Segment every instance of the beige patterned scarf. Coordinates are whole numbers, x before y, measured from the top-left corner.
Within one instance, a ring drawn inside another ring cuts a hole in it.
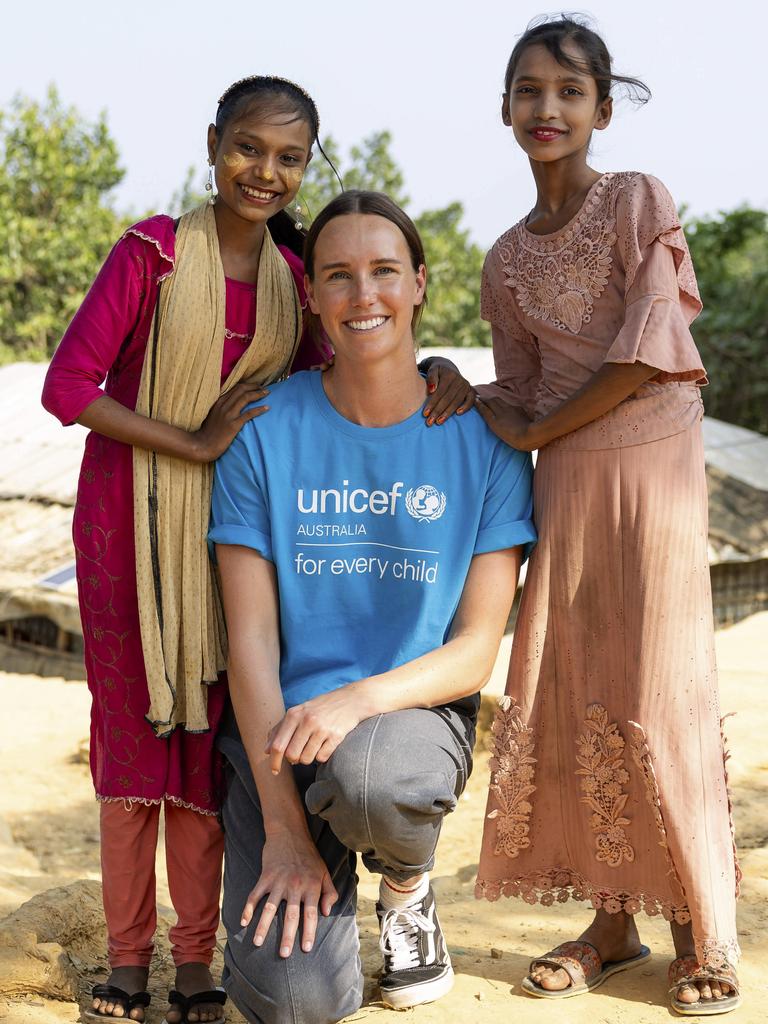
[[[199,464],[134,447],[133,462],[136,572],[142,644],[150,701],[147,717],[160,736],[181,725],[191,732],[207,731],[207,684],[216,682],[226,663],[226,640],[220,596],[206,546],[213,465]],[[301,334],[301,306],[291,271],[266,230],[260,258],[256,294],[257,312],[255,336],[222,386],[220,382],[225,331],[225,281],[212,205],[206,204],[181,217],[176,234],[175,271],[161,287],[146,352],[136,408],[137,413],[192,431],[198,430],[215,401],[242,379],[265,384],[278,379],[289,368]]]

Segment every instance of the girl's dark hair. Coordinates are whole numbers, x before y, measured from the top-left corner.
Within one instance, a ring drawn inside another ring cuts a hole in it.
[[[409,216],[387,195],[379,192],[360,190],[349,190],[336,197],[324,207],[313,222],[306,236],[303,255],[305,271],[311,281],[315,276],[314,253],[317,241],[324,227],[331,221],[338,217],[353,214],[360,214],[381,216],[396,226],[404,236],[414,271],[418,272],[419,268],[426,263],[423,244],[417,228]],[[412,325],[415,332],[428,298],[425,291],[422,303],[413,310]]]
[[[262,100],[262,109],[277,112],[297,114],[294,120],[303,120],[309,127],[311,145],[317,141],[319,129],[319,115],[314,101],[301,87],[289,80],[274,76],[260,76],[256,75],[241,79],[230,86],[219,99],[215,120],[216,134],[220,137],[226,125],[243,104],[244,101]]]
[[[261,114],[283,113],[296,115],[290,122],[297,120],[307,123],[310,134],[310,146],[316,145],[338,178],[336,169],[325,153],[319,141],[319,117],[316,105],[308,93],[294,82],[280,77],[255,75],[237,81],[224,92],[219,100],[215,120],[216,135],[220,138],[227,124],[244,106],[257,102]],[[276,244],[285,246],[301,257],[306,233],[286,210],[282,210],[268,220],[270,233]]]
[[[510,56],[506,69],[504,87],[505,96],[509,95],[518,63],[524,51],[532,45],[543,45],[560,65],[580,74],[587,74],[595,80],[600,103],[608,98],[615,84],[623,85],[633,103],[644,104],[651,98],[651,91],[642,81],[636,78],[617,74],[613,71],[611,56],[602,38],[575,15],[562,15],[555,19],[532,23],[516,44]],[[562,48],[567,41],[573,43],[583,55],[575,59]]]

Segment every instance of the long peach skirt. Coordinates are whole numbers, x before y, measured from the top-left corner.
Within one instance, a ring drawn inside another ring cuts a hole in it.
[[[699,425],[658,441],[606,450],[571,450],[552,445],[539,452],[534,488],[539,541],[531,559],[515,632],[507,688],[495,721],[491,789],[477,885],[477,897],[520,896],[530,904],[586,900],[610,913],[646,911],[683,924],[692,921],[698,962],[714,969],[739,959],[734,912],[739,875],[735,857],[716,676],[711,596],[707,558],[707,499],[701,431]]]

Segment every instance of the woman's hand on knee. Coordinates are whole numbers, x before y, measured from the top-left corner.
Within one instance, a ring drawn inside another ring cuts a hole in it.
[[[250,923],[261,900],[267,896],[253,936],[253,944],[262,947],[282,901],[286,903],[282,933],[279,943],[279,955],[284,958],[291,956],[297,935],[301,927],[301,950],[308,953],[313,947],[318,923],[318,910],[325,916],[329,915],[338,896],[326,866],[309,836],[298,838],[288,832],[274,837],[267,837],[262,856],[262,873],[256,885],[249,895],[242,913],[241,924],[244,928]]]
[[[364,718],[369,717],[360,694],[352,691],[352,686],[347,686],[329,693],[320,695],[305,703],[291,708],[269,734],[266,750],[273,774],[279,773],[284,759],[291,764],[308,764],[327,761],[341,742]]]

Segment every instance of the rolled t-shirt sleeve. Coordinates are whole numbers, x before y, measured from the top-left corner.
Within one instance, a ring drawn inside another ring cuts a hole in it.
[[[253,433],[252,425],[247,423],[227,450],[215,463],[210,524],[208,539],[210,544],[240,545],[254,549],[266,559],[274,561],[272,546],[271,523],[268,503],[266,498],[263,465]]]
[[[523,561],[527,558],[538,538],[533,520],[532,493],[532,479],[533,471],[531,455],[511,448],[499,440],[493,452],[474,553],[477,554],[519,546],[523,546]]]

